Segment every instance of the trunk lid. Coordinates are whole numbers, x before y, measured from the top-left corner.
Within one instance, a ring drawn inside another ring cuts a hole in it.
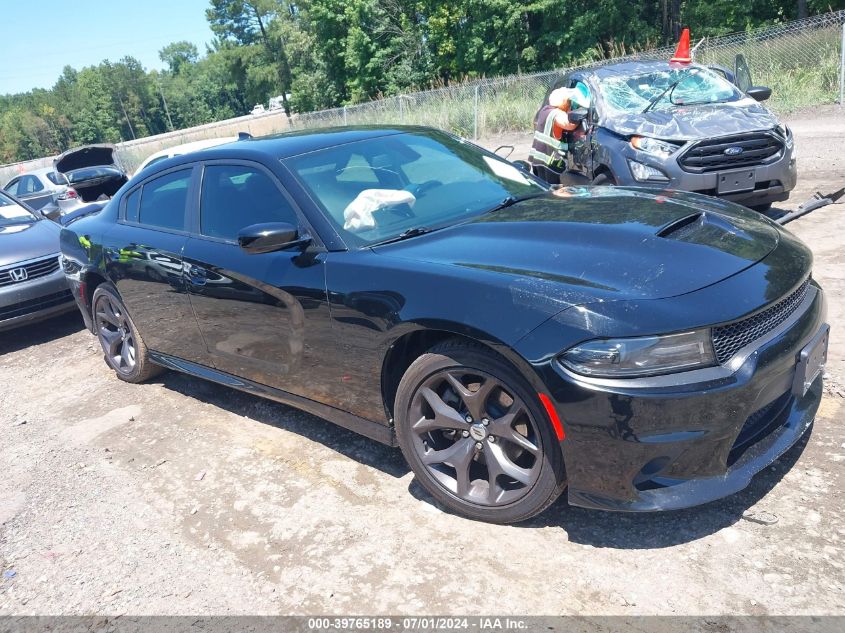
[[[67,173],[81,168],[105,165],[117,165],[114,145],[99,144],[101,145],[90,145],[72,149],[65,152],[54,160],[54,166],[56,170],[63,173]]]

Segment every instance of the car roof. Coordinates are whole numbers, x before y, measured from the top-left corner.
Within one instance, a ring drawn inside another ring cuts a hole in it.
[[[270,155],[277,159],[283,159],[328,148],[364,140],[411,132],[434,133],[439,131],[433,128],[421,126],[399,126],[347,126],[300,130],[269,136],[246,139],[170,158],[165,161],[158,162],[150,168],[156,171],[199,160],[229,159],[233,158],[253,159]]]
[[[271,154],[280,159],[324,149],[353,142],[397,134],[409,131],[422,131],[431,132],[432,128],[416,126],[343,126],[292,131],[270,136],[246,139],[230,145],[212,149],[211,152],[239,147],[244,149],[255,150]]]
[[[658,71],[666,71],[689,67],[703,68],[703,66],[696,64],[684,64],[662,60],[637,60],[605,65],[590,69],[582,72],[595,76],[600,79],[616,76],[624,76],[635,75]]]

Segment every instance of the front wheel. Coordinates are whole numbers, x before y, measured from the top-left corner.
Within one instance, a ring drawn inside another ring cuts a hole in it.
[[[96,288],[92,301],[92,314],[97,336],[104,352],[104,359],[120,379],[132,383],[140,383],[161,372],[162,368],[152,363],[145,345],[115,289],[109,284],[102,284]]]
[[[523,377],[501,358],[484,347],[456,340],[440,344],[421,356],[408,368],[399,385],[395,407],[396,431],[402,451],[421,485],[436,499],[449,509],[468,518],[498,523],[511,523],[525,520],[543,511],[558,497],[566,485],[561,450],[535,394]]]
[[[594,186],[616,186],[617,182],[612,174],[608,172],[602,172],[596,176],[593,180],[591,184]]]

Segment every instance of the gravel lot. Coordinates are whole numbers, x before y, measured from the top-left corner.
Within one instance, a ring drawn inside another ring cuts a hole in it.
[[[745,492],[694,510],[649,515],[621,515],[570,508],[561,500],[537,520],[506,528],[472,522],[441,512],[414,481],[399,453],[296,410],[173,373],[142,387],[123,384],[106,369],[99,347],[76,314],[0,336],[0,572],[0,598],[0,614],[567,614],[845,614],[845,476],[845,339],[839,326],[845,316],[845,204],[820,209],[788,226],[815,250],[815,275],[828,292],[833,333],[828,388],[811,436],[756,478]],[[845,185],[845,113],[832,106],[791,118],[799,149],[800,187],[784,210],[794,208],[818,188],[827,192]],[[777,516],[776,524],[765,525],[742,517],[746,513]]]

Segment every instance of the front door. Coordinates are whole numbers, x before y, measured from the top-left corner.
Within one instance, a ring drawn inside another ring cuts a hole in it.
[[[591,104],[588,109],[588,114],[579,127],[570,133],[569,152],[569,169],[582,176],[592,179],[592,143],[593,123],[595,116],[594,102],[591,98]],[[575,80],[571,87],[583,85],[582,90],[589,91],[585,83]]]
[[[290,198],[273,175],[261,165],[246,162],[206,164],[202,178],[199,212],[194,228],[195,235],[188,240],[184,252],[184,268],[190,299],[213,365],[221,371],[306,397],[315,397],[307,376],[322,361],[313,354],[312,345],[327,345],[332,334],[325,288],[324,253],[315,249],[249,254],[237,244],[237,233],[244,227],[259,223],[286,222],[301,227],[305,226]]]

